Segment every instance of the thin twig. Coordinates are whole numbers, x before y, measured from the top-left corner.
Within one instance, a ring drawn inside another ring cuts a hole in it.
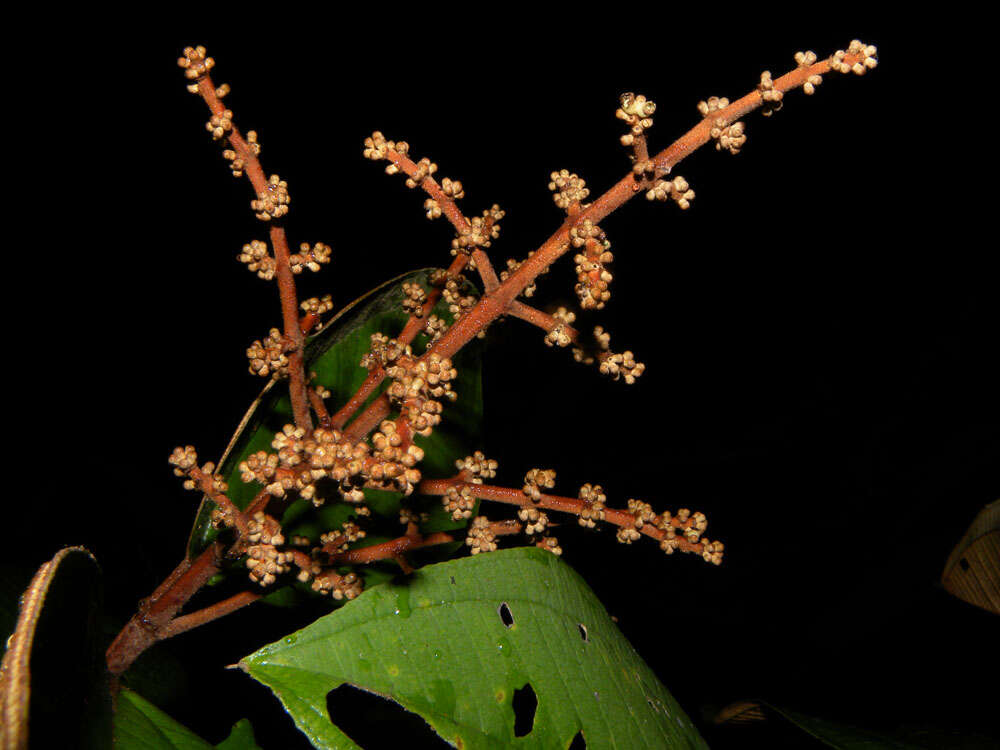
[[[299,307],[294,278],[290,263],[290,252],[284,228],[272,222],[269,233],[276,263],[276,275],[283,320],[284,334],[290,345],[288,355],[289,393],[296,425],[305,429],[311,429],[312,423],[306,389],[303,354],[304,337],[300,326],[298,313]],[[245,163],[244,170],[257,195],[266,195],[268,182],[260,162],[234,124],[227,134],[228,143]],[[216,88],[209,75],[198,80],[198,91],[214,115],[221,115],[227,110],[216,94]]]

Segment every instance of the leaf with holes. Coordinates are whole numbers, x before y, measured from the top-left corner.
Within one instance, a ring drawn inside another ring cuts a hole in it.
[[[371,334],[378,332],[393,336],[400,332],[408,317],[402,310],[402,283],[415,282],[430,290],[428,268],[394,278],[345,307],[305,343],[305,371],[317,373],[314,381],[332,392],[328,402],[334,406],[347,402],[364,380],[368,372],[358,364],[370,347]],[[417,436],[416,441],[426,452],[420,469],[428,476],[449,476],[455,472],[454,461],[477,450],[482,420],[481,343],[473,342],[453,358],[459,375],[454,384],[458,399],[447,404],[443,423],[429,437]],[[293,419],[285,383],[272,380],[248,410],[219,463],[219,471],[229,484],[229,496],[240,508],[246,508],[260,488],[256,483],[243,483],[238,466],[249,454],[270,448],[274,434]],[[310,502],[299,500],[290,506],[281,520],[287,534],[318,537],[321,532],[338,527],[353,514],[353,507],[345,503],[329,503],[317,513]],[[209,522],[214,503],[204,498],[190,536],[188,551],[191,558],[200,553],[217,534]],[[400,493],[366,491],[374,514],[395,519],[399,506]],[[430,516],[423,530],[432,531],[460,528],[466,523],[452,521],[437,499],[426,503]],[[450,323],[452,316],[444,302],[439,302],[433,313]],[[414,342],[414,352],[423,352],[427,338],[421,333]]]
[[[586,583],[562,560],[538,548],[518,548],[426,566],[403,581],[376,586],[339,610],[241,660],[241,668],[273,690],[299,727],[318,748],[351,748],[357,745],[331,721],[327,709],[327,693],[347,683],[382,696],[421,716],[448,742],[468,749],[506,747],[516,741],[526,747],[567,747],[579,733],[590,747],[707,747],[692,723],[618,629]],[[521,697],[528,715],[514,702]]]

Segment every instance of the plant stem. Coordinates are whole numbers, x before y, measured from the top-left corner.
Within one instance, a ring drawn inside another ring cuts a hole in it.
[[[308,430],[312,428],[303,363],[303,350],[304,338],[300,325],[298,301],[294,278],[289,261],[290,251],[284,228],[280,225],[272,222],[269,232],[276,263],[276,275],[282,312],[284,335],[289,343],[288,361],[289,392],[295,422],[297,426]],[[250,149],[234,123],[227,136],[228,143],[245,163],[244,170],[257,195],[266,195],[268,182],[263,169],[256,155]],[[198,91],[214,115],[222,115],[227,109],[216,94],[216,88],[209,75],[198,81]]]
[[[138,656],[163,637],[162,630],[191,597],[214,575],[220,570],[223,549],[221,543],[215,542],[193,560],[184,559],[171,575],[161,584],[150,598],[142,601],[138,611],[129,621],[107,649],[106,658],[108,668],[112,675],[119,675],[129,668]]]

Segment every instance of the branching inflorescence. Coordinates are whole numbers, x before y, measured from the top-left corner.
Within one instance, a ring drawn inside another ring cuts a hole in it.
[[[255,131],[242,135],[222,100],[230,88],[212,83],[214,62],[202,47],[187,48],[179,61],[189,85],[209,106],[208,132],[225,146],[223,153],[235,177],[247,176],[255,192],[250,208],[267,229],[267,239],[250,239],[236,257],[254,274],[278,285],[283,323],[246,349],[250,373],[287,381],[294,419],[273,438],[270,451],[255,452],[239,465],[242,480],[260,487],[249,507],[241,509],[227,497],[228,486],[211,462],[200,466],[193,446],[177,448],[169,459],[177,475],[213,502],[212,525],[230,534],[228,543],[215,542],[194,560],[186,560],[145,603],[108,650],[109,668],[119,674],[151,643],[209,621],[254,601],[260,593],[244,592],[198,612],[177,617],[180,607],[228,560],[244,560],[251,581],[264,589],[294,578],[335,599],[352,599],[361,592],[361,580],[351,566],[392,559],[409,572],[408,551],[463,539],[473,555],[496,550],[500,536],[522,535],[541,548],[561,555],[550,514],[568,514],[586,529],[612,524],[619,542],[629,544],[647,535],[664,551],[696,554],[715,565],[722,562],[723,544],[705,537],[706,515],[686,509],[657,512],[646,502],[630,498],[623,508],[608,507],[602,486],[585,484],[574,497],[551,494],[556,474],[552,470],[530,469],[519,488],[486,484],[497,474],[498,463],[477,452],[457,462],[455,476],[426,479],[419,468],[424,455],[413,436],[431,434],[446,416],[457,374],[451,357],[498,319],[513,316],[542,329],[546,346],[569,347],[576,362],[597,365],[601,373],[631,385],[646,369],[631,351],[613,352],[609,333],[598,325],[586,340],[573,325],[578,315],[564,306],[549,314],[522,301],[534,294],[538,280],[562,255],[573,252],[576,293],[581,310],[602,310],[611,299],[611,243],[598,222],[637,194],[689,209],[696,193],[674,167],[698,147],[712,142],[717,150],[738,154],[748,139],[742,118],[759,107],[767,117],[783,107],[785,94],[798,87],[811,95],[828,72],[863,74],[876,65],[875,48],[856,40],[824,61],[810,51],[795,54],[796,67],[776,79],[766,70],[753,90],[735,101],[713,96],[697,104],[702,121],[665,150],[651,155],[647,140],[657,105],[640,94],[625,93],[615,114],[627,127],[621,138],[632,167],[619,182],[593,200],[585,179],[567,170],[552,172],[548,186],[565,219],[551,237],[521,259],[510,258],[498,276],[486,251],[499,236],[504,212],[495,204],[477,216],[467,216],[457,205],[467,194],[461,181],[437,175],[439,166],[427,158],[413,159],[409,143],[390,140],[377,131],[364,141],[363,154],[426,195],[422,208],[429,220],[446,219],[455,230],[449,266],[432,274],[427,289],[414,281],[402,284],[402,308],[409,318],[400,332],[373,334],[368,352],[358,364],[369,372],[358,391],[330,414],[325,403],[330,394],[304,371],[303,348],[305,337],[334,306],[329,296],[298,301],[294,276],[332,262],[329,245],[304,243],[292,254],[283,226],[292,200],[287,183],[275,174],[267,176],[260,163],[261,144]],[[315,540],[287,536],[269,507],[295,496],[319,506],[332,499],[351,504],[353,518]],[[406,532],[386,542],[358,547],[370,518],[365,489],[393,490],[404,497],[400,518]],[[465,534],[420,532],[420,515],[404,502],[413,495],[436,496],[453,519],[469,521]],[[493,520],[474,510],[484,502],[516,507],[515,518]],[[443,299],[452,315],[450,324],[430,312]],[[412,349],[419,333],[427,335],[426,349],[418,354]],[[468,280],[468,271],[477,274],[481,292]]]

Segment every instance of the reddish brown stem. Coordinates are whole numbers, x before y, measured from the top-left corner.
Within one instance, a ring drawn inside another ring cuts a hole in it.
[[[270,237],[276,263],[276,274],[282,313],[284,333],[291,345],[288,355],[289,392],[296,425],[304,429],[311,429],[312,423],[306,391],[306,382],[303,365],[303,349],[304,337],[300,326],[298,313],[299,307],[294,278],[289,261],[290,252],[283,226],[272,223],[270,230]],[[226,136],[229,144],[245,163],[244,170],[257,195],[266,195],[268,182],[261,164],[234,124]],[[214,115],[222,115],[226,109],[216,93],[216,88],[209,75],[198,80],[198,91]]]
[[[368,375],[357,390],[331,418],[331,425],[337,429],[343,429],[350,419],[385,379],[385,371],[379,368]],[[427,317],[441,296],[441,289],[432,287],[422,308],[420,316],[410,316],[402,331],[396,338],[402,345],[410,344],[423,328]],[[448,276],[454,276],[461,272],[469,260],[468,256],[459,253],[447,269]]]
[[[576,343],[579,339],[579,331],[561,320],[517,300],[513,300],[508,307],[507,312],[510,316],[516,317],[532,324],[547,332],[552,330],[559,325],[563,325],[570,341]]]
[[[468,483],[454,479],[423,480],[418,486],[416,491],[421,494],[430,495],[444,495],[449,487],[463,485],[469,488],[476,498],[523,507],[535,507],[563,512],[579,516],[588,505],[587,501],[581,499],[545,494],[541,494],[538,501],[532,500],[520,489]],[[635,527],[635,517],[631,512],[605,507],[605,521],[620,527]],[[646,522],[638,531],[657,540],[662,540],[665,536],[665,532]],[[679,536],[678,542],[682,551],[700,551],[699,543],[692,543]],[[692,524],[691,518],[683,522],[673,517],[669,523],[676,528],[682,530],[689,528]]]
[[[186,631],[220,618],[253,603],[262,597],[261,593],[250,591],[244,591],[212,605],[188,614],[174,618],[159,632],[157,640],[163,640],[177,635]]]
[[[520,265],[509,277],[451,326],[424,356],[435,353],[443,357],[451,357],[499,316],[507,312],[512,301],[542,273],[570,248],[569,233],[572,227],[588,218],[595,224],[654,183],[652,178],[638,178],[631,172],[593,202],[571,213],[556,232]],[[727,124],[735,122],[764,103],[761,93],[754,90],[701,122],[653,158],[657,175],[665,174],[686,157],[711,140],[711,128],[720,120]],[[802,86],[811,75],[822,75],[830,70],[829,62],[825,60],[809,66],[800,67],[774,80],[773,88],[784,92]],[[388,409],[388,403],[380,399],[372,403],[352,424],[351,436],[359,439],[376,426]],[[844,61],[849,65],[858,61],[857,56],[847,55]],[[390,152],[390,160],[398,164],[396,153]]]
[[[391,559],[416,549],[456,541],[453,536],[445,532],[437,532],[426,536],[414,535],[406,535],[378,544],[358,549],[348,550],[331,556],[331,564],[365,564],[381,560]]]
[[[162,633],[163,629],[193,595],[213,576],[219,571],[222,557],[222,545],[217,542],[211,545],[194,560],[184,560],[150,598],[141,602],[139,610],[129,621],[107,649],[106,658],[109,671],[114,675],[121,675],[142,652],[164,637]]]

